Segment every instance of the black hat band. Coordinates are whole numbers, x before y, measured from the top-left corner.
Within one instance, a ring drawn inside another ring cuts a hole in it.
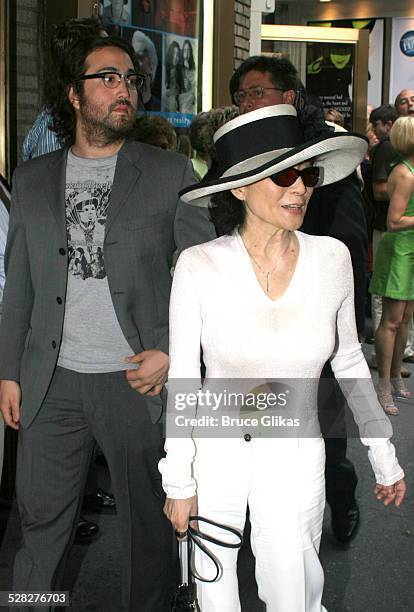
[[[250,122],[226,133],[217,140],[215,144],[219,162],[218,175],[222,176],[228,169],[252,157],[276,150],[293,148],[303,143],[303,137],[296,116],[282,115],[284,116],[273,116]]]

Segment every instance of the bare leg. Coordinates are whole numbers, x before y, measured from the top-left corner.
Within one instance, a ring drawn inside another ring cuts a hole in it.
[[[393,354],[390,371],[391,378],[401,378],[401,368],[408,335],[408,325],[413,313],[414,307],[414,302],[405,302],[405,307],[401,323],[396,334]]]
[[[383,297],[383,304],[381,320],[375,335],[375,345],[377,357],[379,378],[380,386],[383,391],[391,391],[391,366],[393,359],[394,349],[396,342],[397,333],[403,319],[407,302]],[[400,376],[400,370],[397,375]]]
[[[378,387],[378,399],[383,409],[387,414],[394,415],[398,414],[399,410],[395,404],[392,396],[391,371],[397,335],[405,313],[406,302],[383,297],[382,314],[380,324],[375,335],[375,345],[377,358],[379,378]],[[400,378],[400,369],[397,374]]]

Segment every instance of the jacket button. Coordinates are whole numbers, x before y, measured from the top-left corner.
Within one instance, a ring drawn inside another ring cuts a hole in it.
[[[61,248],[60,247],[59,252],[62,256],[66,255],[66,250],[67,249]]]
[[[246,434],[244,435],[244,439],[246,442],[250,442],[252,438],[250,434]]]
[[[57,345],[56,346],[56,341],[53,340],[51,344],[53,346],[51,347],[55,349]]]
[[[63,302],[62,298],[58,296],[56,299],[56,300],[58,304],[62,304]]]

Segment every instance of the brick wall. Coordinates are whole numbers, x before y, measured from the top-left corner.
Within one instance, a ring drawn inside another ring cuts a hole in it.
[[[11,0],[10,20],[11,40],[10,92],[11,100],[10,134],[11,154],[11,168],[15,167],[21,160],[22,143],[35,118],[42,104],[44,57],[43,50],[45,5],[44,0]]]
[[[243,60],[249,57],[250,37],[250,22],[251,0],[235,0],[235,38],[234,61],[234,67],[237,68]]]

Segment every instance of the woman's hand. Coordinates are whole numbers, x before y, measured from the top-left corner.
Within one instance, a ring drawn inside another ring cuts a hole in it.
[[[183,499],[175,499],[167,498],[164,507],[164,513],[170,521],[176,533],[177,537],[184,537],[188,528],[189,516],[197,514],[197,496],[192,496],[194,497]]]
[[[374,492],[378,500],[382,501],[386,507],[394,501],[396,506],[399,507],[403,501],[406,491],[406,487],[405,480],[401,479],[392,485],[388,486],[381,485],[377,483]]]

